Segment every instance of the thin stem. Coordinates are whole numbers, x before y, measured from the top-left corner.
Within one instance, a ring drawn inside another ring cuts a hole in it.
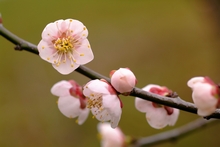
[[[8,30],[4,27],[3,28],[3,24],[0,24],[0,35],[1,35],[9,41],[16,45],[15,49],[18,50],[25,50],[35,54],[39,54],[37,49],[36,45],[35,45],[24,40],[15,35]]]
[[[146,147],[150,145],[158,144],[163,142],[176,140],[181,137],[181,138],[189,134],[190,133],[194,132],[198,130],[202,127],[203,127],[209,123],[214,122],[218,122],[214,120],[205,120],[200,118],[183,126],[172,130],[170,131],[165,132],[157,134],[152,136],[141,138],[136,141],[134,145],[134,147]]]
[[[197,109],[194,104],[187,102],[183,100],[179,97],[175,98],[170,98],[154,94],[147,92],[135,87],[131,93],[130,92],[130,96],[138,97],[143,99],[147,100],[160,104],[166,105],[172,107],[177,108],[181,110],[196,114],[197,113]],[[1,35],[5,38],[11,42],[16,45],[15,49],[20,50],[25,50],[38,55],[39,53],[36,45],[30,43],[20,38],[9,31],[5,28],[4,28],[2,24],[0,24],[0,35]],[[80,67],[76,69],[76,71],[91,79],[104,79],[110,82],[110,79],[92,70],[87,67],[83,66],[78,66]],[[207,119],[214,118],[219,118],[220,120],[220,109],[217,109],[213,114],[205,118]]]

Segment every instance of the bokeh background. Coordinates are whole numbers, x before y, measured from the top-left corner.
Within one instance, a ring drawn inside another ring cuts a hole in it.
[[[41,33],[44,27],[50,22],[60,19],[73,18],[82,21],[87,27],[89,31],[89,40],[95,56],[94,60],[85,66],[87,66],[107,76],[111,70],[123,67],[129,67],[135,74],[138,80],[137,87],[143,87],[150,83],[164,85],[175,91],[185,100],[192,102],[191,97],[191,91],[186,85],[187,80],[195,76],[210,76],[215,82],[220,82],[219,56],[220,54],[220,17],[219,4],[218,0],[168,0],[164,1],[156,0],[112,0],[107,1],[95,0],[92,1],[86,0],[0,0],[0,9],[3,19],[3,23],[5,27],[17,35],[35,44],[41,40]],[[81,84],[85,84],[89,79],[75,72],[66,76],[59,74],[52,66],[35,55],[25,51],[15,51],[12,43],[0,36],[0,147],[46,147],[50,146],[57,147],[97,147],[100,145],[97,135],[97,120],[92,118],[91,113],[88,119],[82,126],[78,126],[73,119],[69,119],[62,115],[57,108],[56,102],[57,98],[50,93],[50,89],[54,83],[64,79],[66,80],[73,79]],[[148,136],[178,127],[196,119],[197,115],[181,111],[177,124],[173,127],[168,127],[161,130],[155,130],[148,125],[145,118],[145,114],[138,112],[134,107],[134,97],[121,97],[124,104],[122,118],[119,125],[126,135],[130,135],[136,137],[141,137]],[[176,141],[155,145],[155,147],[171,147],[176,146],[180,147],[193,146],[205,147],[210,146],[215,147],[219,146],[219,137],[220,123],[215,123]]]

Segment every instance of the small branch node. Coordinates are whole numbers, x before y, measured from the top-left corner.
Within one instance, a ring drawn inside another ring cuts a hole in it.
[[[22,45],[17,45],[13,48],[18,51],[22,51],[23,50],[21,46]]]

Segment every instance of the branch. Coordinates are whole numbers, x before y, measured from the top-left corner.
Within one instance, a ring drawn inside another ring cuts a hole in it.
[[[218,122],[214,120],[210,120],[208,121],[200,118],[183,126],[172,130],[170,131],[165,132],[157,134],[152,136],[141,138],[136,141],[134,145],[134,147],[148,147],[146,146],[157,144],[168,141],[175,141],[180,138],[178,137],[183,137],[193,132],[198,130],[202,127],[203,127],[209,123],[214,122]]]
[[[187,102],[183,100],[179,97],[174,98],[170,98],[162,96],[147,92],[135,87],[131,93],[130,92],[130,96],[138,97],[143,99],[147,100],[160,104],[176,108],[188,112],[197,114],[197,109],[193,103]],[[9,41],[16,45],[15,49],[18,50],[25,50],[35,54],[38,55],[39,53],[36,45],[30,43],[22,39],[15,35],[5,28],[4,28],[2,24],[0,22],[0,35],[1,35]],[[110,82],[110,79],[84,66],[78,66],[80,67],[75,70],[78,72],[91,79],[104,79]],[[220,109],[217,109],[213,114],[207,117],[204,118],[208,119],[213,118],[219,118],[220,120]]]

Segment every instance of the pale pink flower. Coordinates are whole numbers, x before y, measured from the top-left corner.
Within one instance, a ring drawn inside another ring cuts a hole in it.
[[[52,64],[55,69],[62,74],[69,74],[81,65],[85,64],[89,62],[94,58],[92,50],[89,42],[87,38],[88,34],[88,30],[86,28],[80,21],[72,19],[67,19],[65,20],[58,20],[53,23],[49,23],[44,29],[42,33],[42,40],[39,42],[38,47],[39,54],[41,58]]]
[[[213,113],[220,105],[220,101],[219,97],[220,92],[218,86],[208,77],[193,77],[195,78],[191,78],[187,83],[187,84],[193,91],[192,95],[193,101],[198,109],[197,112],[198,115],[203,116],[207,116]]]
[[[84,96],[82,94],[82,90],[80,86],[74,81],[67,81],[63,80],[55,84],[51,89],[51,93],[54,95],[59,97],[58,102],[58,107],[61,113],[67,117],[69,118],[73,118],[78,117],[77,121],[76,122],[80,125],[84,123],[87,118],[89,113],[89,109],[87,108],[86,107],[86,100]]]
[[[120,100],[115,91],[108,83],[100,80],[93,80],[89,82],[83,87],[83,93],[88,100],[87,101],[87,107],[92,110],[91,111],[96,118],[101,122],[110,121],[111,123],[112,128],[118,127],[117,126],[120,120],[122,111],[121,105],[122,105]]]
[[[135,86],[137,82],[136,78],[132,71],[130,69],[126,68],[119,68],[121,69],[111,71],[110,73],[111,79],[111,83],[112,85],[118,92],[123,93],[128,93],[132,91]]]
[[[166,127],[167,125],[171,126],[175,125],[179,115],[179,109],[173,108],[155,103],[150,101],[144,100],[137,97],[135,99],[135,108],[141,112],[146,113],[146,118],[150,126],[156,129],[160,129]],[[170,95],[172,91],[165,87],[162,87],[158,85],[150,84],[145,87],[142,89],[148,92],[154,93],[159,95],[166,96]]]
[[[111,127],[110,123],[99,123],[97,127],[99,133],[101,138],[101,147],[125,147],[125,137],[123,133],[120,128],[116,127],[115,129],[111,128]]]

